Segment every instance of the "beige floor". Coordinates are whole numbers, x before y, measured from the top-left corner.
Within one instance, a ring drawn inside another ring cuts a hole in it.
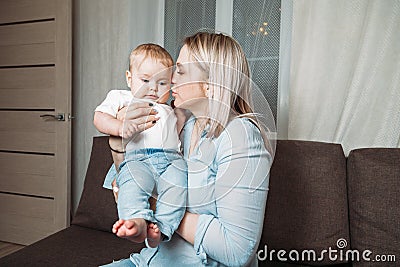
[[[0,241],[0,258],[4,257],[5,256],[21,249],[25,246],[21,245],[5,242]]]

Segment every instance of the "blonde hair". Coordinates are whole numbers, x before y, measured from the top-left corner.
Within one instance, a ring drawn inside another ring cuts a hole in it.
[[[196,60],[200,67],[208,76],[207,83],[209,87],[208,92],[209,105],[207,117],[209,127],[207,137],[212,138],[219,136],[232,118],[232,116],[237,117],[244,117],[248,119],[257,126],[263,139],[266,148],[272,155],[274,149],[273,145],[267,136],[266,131],[270,132],[270,129],[264,129],[254,112],[252,97],[252,82],[250,76],[250,69],[245,55],[239,43],[231,37],[220,33],[199,32],[191,36],[185,38],[184,42],[191,56]]]
[[[159,61],[159,62],[167,67],[172,67],[173,65],[173,60],[170,54],[162,47],[156,44],[150,43],[145,43],[147,44],[142,44],[138,46],[130,53],[129,60],[129,69],[131,72],[133,65],[137,68],[139,68],[143,61],[149,58]],[[142,58],[140,62],[138,60],[138,56],[142,56]]]
[[[208,116],[210,126],[207,137],[218,137],[228,122],[233,112],[240,117],[247,117],[254,119],[252,106],[251,87],[250,72],[248,63],[244,53],[238,42],[231,37],[221,34],[203,32],[199,32],[184,39],[184,43],[187,47],[189,52],[198,63],[201,69],[208,74],[209,105]]]

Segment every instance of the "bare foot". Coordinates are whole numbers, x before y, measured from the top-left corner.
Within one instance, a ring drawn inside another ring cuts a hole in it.
[[[135,242],[139,243],[144,242],[145,239],[147,234],[147,224],[145,220],[141,218],[134,218],[136,219],[125,220],[121,219],[114,223],[112,230],[112,232],[118,236],[119,237],[125,238],[133,242]]]
[[[151,222],[148,224],[147,233],[147,239],[149,246],[153,248],[158,246],[161,241],[161,232],[158,227],[157,224]]]

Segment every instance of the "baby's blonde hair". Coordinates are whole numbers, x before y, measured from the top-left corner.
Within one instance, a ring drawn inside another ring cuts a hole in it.
[[[156,44],[150,43],[145,43],[147,44],[142,44],[138,46],[130,53],[129,60],[129,70],[132,71],[132,67],[134,66],[137,68],[139,68],[143,61],[149,58],[159,61],[162,64],[169,68],[173,66],[173,60],[170,54],[162,47]],[[140,56],[142,56],[141,60],[139,63],[138,58]]]

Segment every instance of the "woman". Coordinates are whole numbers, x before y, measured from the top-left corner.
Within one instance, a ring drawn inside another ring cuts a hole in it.
[[[222,34],[199,33],[186,38],[178,58],[172,81],[174,85],[172,90],[176,107],[189,110],[193,115],[186,123],[182,132],[184,156],[188,164],[188,204],[187,211],[176,233],[169,242],[162,242],[158,248],[145,248],[138,254],[132,254],[130,259],[114,262],[112,266],[253,266],[257,266],[256,252],[261,235],[269,181],[268,174],[273,159],[266,148],[262,133],[251,107],[251,91],[248,63],[240,46],[235,40]]]

